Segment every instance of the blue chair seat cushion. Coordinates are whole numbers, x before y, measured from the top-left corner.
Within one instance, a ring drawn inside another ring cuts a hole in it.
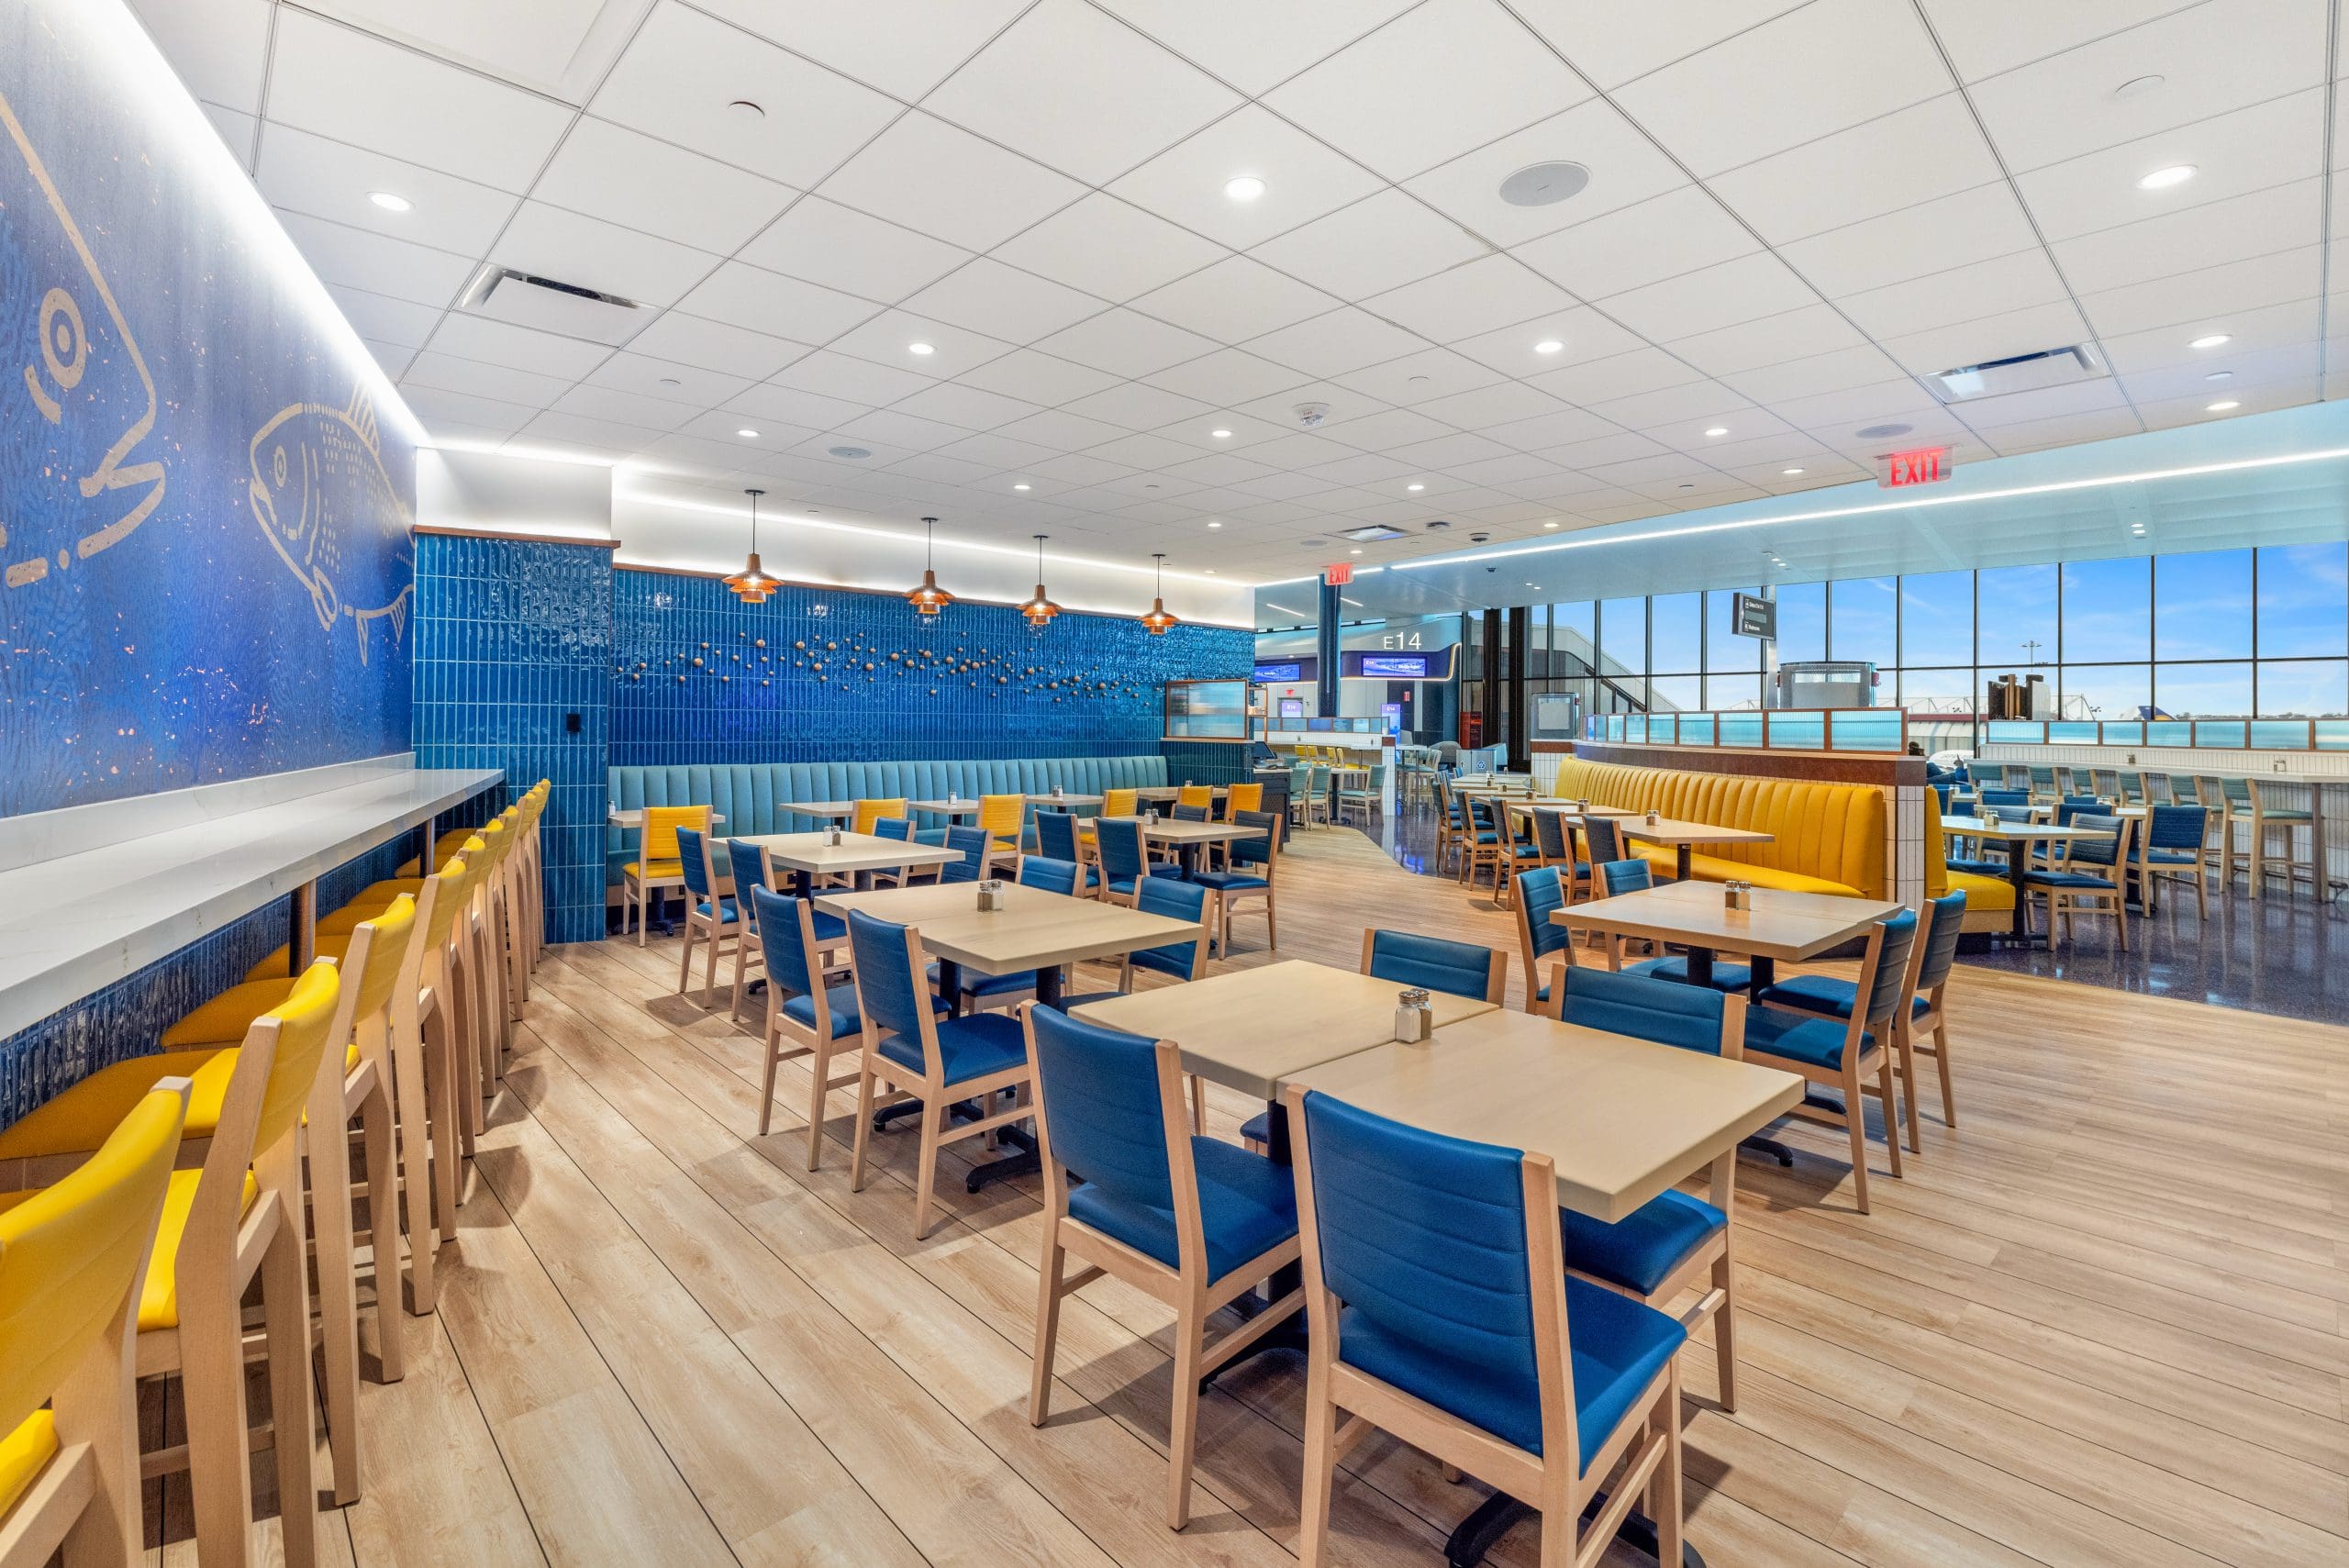
[[[1761,1052],[1830,1071],[1841,1071],[1847,1027],[1843,1022],[1756,1007],[1747,1014],[1744,1041],[1747,1053]],[[1863,1030],[1862,1050],[1873,1045],[1872,1036]]]
[[[820,943],[844,941],[847,934],[845,922],[841,917],[818,910],[811,910],[811,925],[815,938]]]
[[[2158,865],[2195,865],[2201,856],[2190,850],[2155,849],[2150,851],[2132,849],[2131,858],[2132,862],[2144,862]]]
[[[2009,862],[2003,859],[1960,857],[1950,857],[1945,861],[1946,870],[1971,874],[2002,878],[2009,874]]]
[[[1268,1145],[1270,1141],[1270,1112],[1260,1112],[1244,1122],[1241,1129],[1241,1136],[1245,1140]]]
[[[1683,955],[1653,959],[1625,966],[1623,972],[1684,984],[1688,984],[1688,961]],[[1752,971],[1747,965],[1717,962],[1712,967],[1710,989],[1727,992],[1745,990],[1751,984]]]
[[[1571,1370],[1576,1412],[1579,1468],[1586,1471],[1591,1460],[1687,1338],[1679,1322],[1667,1315],[1598,1285],[1568,1277],[1565,1287]],[[1531,1379],[1447,1355],[1441,1348],[1394,1334],[1350,1307],[1339,1314],[1340,1360],[1531,1452],[1542,1451],[1537,1392]]]
[[[1058,1006],[1060,1010],[1065,1012],[1085,1005],[1117,999],[1129,995],[1118,989],[1074,995],[1065,995]]]
[[[1267,888],[1270,884],[1266,878],[1242,872],[1203,872],[1192,876],[1189,880],[1216,892],[1227,892]]]
[[[1800,975],[1775,984],[1756,994],[1754,1000],[1762,1004],[1777,1004],[1844,1019],[1850,1018],[1855,1006],[1856,987],[1854,982],[1827,975]],[[1924,996],[1912,996],[1912,1016],[1921,1018],[1930,1012],[1930,1004]]]
[[[1014,1066],[1027,1060],[1024,1035],[1019,1020],[1000,1014],[980,1013],[947,1020],[936,1026],[943,1083],[951,1084],[988,1075]],[[879,1040],[876,1049],[883,1057],[918,1072],[923,1067],[920,1041],[894,1032]]]
[[[961,988],[964,995],[983,997],[1034,989],[1037,983],[1036,971],[1015,972],[990,975],[965,969],[962,973]]]
[[[1621,1220],[1611,1224],[1569,1210],[1561,1211],[1564,1262],[1574,1270],[1642,1295],[1653,1294],[1681,1262],[1727,1227],[1726,1218],[1717,1207],[1676,1190],[1668,1190]]]
[[[1297,1234],[1297,1223],[1291,1172],[1262,1156],[1213,1139],[1196,1137],[1191,1141],[1198,1187],[1208,1274],[1211,1284]],[[1180,1262],[1174,1212],[1121,1198],[1089,1182],[1073,1189],[1068,1199],[1069,1216],[1174,1268]]]
[[[2026,873],[2025,881],[2028,885],[2062,888],[2111,891],[2115,885],[2110,879],[2081,873],[2035,869]]]
[[[731,922],[738,918],[739,912],[736,900],[732,895],[721,895],[718,901],[722,912],[719,916],[720,923]],[[696,913],[706,917],[711,914],[711,901],[706,898],[696,901]]]
[[[832,1038],[836,1040],[859,1034],[863,1023],[853,984],[828,988],[826,999],[830,1012]],[[791,996],[781,1003],[780,1013],[813,1032],[816,1027],[815,997],[804,994]],[[946,1008],[942,1001],[932,997],[933,1011],[942,1017]]]

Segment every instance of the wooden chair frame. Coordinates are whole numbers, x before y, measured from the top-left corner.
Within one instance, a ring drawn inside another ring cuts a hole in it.
[[[2068,944],[2072,940],[2072,922],[2076,912],[2111,916],[2116,919],[2118,945],[2122,951],[2129,951],[2128,917],[2126,896],[2131,841],[2136,823],[2134,818],[2118,817],[2113,862],[2109,866],[2100,862],[2082,862],[2083,870],[2091,873],[2110,873],[2110,888],[2075,888],[2024,883],[2023,896],[2044,898],[2051,945],[2058,915],[2062,919],[2062,940]],[[2059,873],[2073,870],[2073,849],[2081,840],[2063,840],[2061,855],[2054,859],[2049,869]]]
[[[832,1013],[822,980],[843,971],[824,965],[826,950],[818,946],[814,933],[811,905],[806,900],[792,899],[797,922],[796,937],[816,961],[810,967],[810,977],[818,983],[813,994],[817,1027],[811,1029],[782,1013],[783,986],[770,976],[763,1039],[763,1061],[759,1136],[767,1136],[771,1129],[776,1076],[782,1061],[810,1055],[811,1089],[807,1107],[807,1170],[819,1169],[825,1100],[830,1091],[858,1083],[858,1073],[832,1076],[831,1063],[833,1056],[860,1047],[830,1033]]]
[[[637,874],[622,872],[620,935],[628,933],[629,908],[634,907],[638,946],[647,946],[651,893],[672,887],[684,888],[683,876],[647,876],[641,868],[649,867],[652,859],[647,854],[643,836],[644,828],[640,826],[637,863],[640,869]],[[712,806],[689,807],[702,813],[698,821],[684,820],[679,825],[701,832],[706,839],[712,828]],[[649,806],[642,808],[645,822],[649,823],[651,810],[657,809]]]
[[[1865,1050],[1861,1039],[1869,1032],[1864,1008],[1881,954],[1885,928],[1880,922],[1865,936],[1857,984],[1858,1004],[1848,1022],[1839,1067],[1831,1071],[1794,1058],[1776,1056],[1759,1045],[1745,1054],[1775,1068],[1798,1073],[1808,1081],[1840,1089],[1843,1096],[1841,1114],[1812,1106],[1808,1098],[1790,1114],[1843,1128],[1849,1132],[1857,1212],[1871,1213],[1867,1184],[1865,1087],[1872,1075],[1881,1099],[1890,1173],[1896,1179],[1902,1178],[1898,1106],[1895,1086],[1898,1017],[1909,1010],[1922,957],[1930,917],[1921,914],[1906,962],[1902,986],[1898,989],[1895,1018]],[[1817,1019],[1820,1015],[1765,1003],[1765,1006]]]
[[[1266,829],[1267,842],[1260,873],[1265,885],[1260,888],[1219,889],[1214,892],[1215,910],[1208,928],[1216,932],[1216,951],[1229,958],[1233,923],[1244,900],[1262,900],[1262,913],[1267,926],[1267,948],[1277,952],[1277,936],[1275,898],[1276,871],[1286,823],[1277,817]]]
[[[1170,1529],[1184,1529],[1188,1514],[1201,1385],[1207,1378],[1304,1307],[1303,1288],[1294,1289],[1210,1344],[1205,1342],[1208,1317],[1301,1255],[1295,1236],[1209,1283],[1197,1174],[1191,1145],[1194,1120],[1186,1102],[1178,1049],[1163,1040],[1153,1047],[1177,1240],[1178,1263],[1172,1267],[1068,1215],[1069,1173],[1052,1153],[1046,1115],[1040,1100],[1034,1122],[1044,1182],[1043,1239],[1029,1416],[1031,1425],[1042,1427],[1049,1418],[1060,1307],[1063,1298],[1106,1274],[1130,1284],[1172,1308],[1175,1313],[1167,1519]],[[1035,1057],[1032,1000],[1019,1010],[1031,1063]],[[1083,1267],[1064,1278],[1064,1260],[1073,1256]]]
[[[710,914],[704,915],[689,901],[682,929],[681,966],[677,995],[685,995],[689,986],[694,947],[698,934],[706,951],[705,1007],[713,1006],[718,962],[726,940],[732,940],[739,952],[746,939],[748,921],[737,898],[735,915],[726,916],[724,900],[736,895],[729,863],[723,877],[718,874],[710,835],[703,834],[700,840],[704,873],[709,891]]]
[[[1659,1562],[1682,1562],[1682,1467],[1678,1362],[1675,1355],[1632,1402],[1616,1430],[1583,1468],[1571,1390],[1567,1320],[1554,1165],[1542,1154],[1524,1155],[1522,1176],[1543,1452],[1531,1453],[1339,1361],[1339,1303],[1325,1282],[1319,1251],[1303,1087],[1291,1085],[1286,1095],[1292,1137],[1309,1338],[1304,1432],[1305,1458],[1297,1551],[1301,1568],[1322,1568],[1328,1559],[1330,1504],[1337,1463],[1373,1429],[1380,1429],[1540,1510],[1539,1568],[1597,1568],[1635,1502],[1642,1501],[1657,1530]],[[1586,1529],[1579,1519],[1591,1496],[1603,1488],[1608,1498]]]

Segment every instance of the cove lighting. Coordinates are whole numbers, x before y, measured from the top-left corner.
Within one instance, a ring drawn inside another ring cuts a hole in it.
[[[2173,165],[2155,170],[2141,177],[2137,183],[2140,189],[2151,191],[2171,188],[2183,183],[2191,179],[2197,171],[2194,165]]]
[[[406,213],[412,210],[413,204],[409,199],[393,193],[383,191],[370,192],[369,199],[375,206],[393,213]]]

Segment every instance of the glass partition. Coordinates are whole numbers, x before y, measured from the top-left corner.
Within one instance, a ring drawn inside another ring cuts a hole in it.
[[[1240,679],[1201,681],[1169,681],[1164,687],[1164,739],[1245,740],[1250,735],[1248,706],[1249,681]]]

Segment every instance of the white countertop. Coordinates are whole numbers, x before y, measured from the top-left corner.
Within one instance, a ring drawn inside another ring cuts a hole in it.
[[[0,1038],[13,1033],[291,893],[305,884],[501,782],[502,771],[404,770],[289,799],[0,871]]]

